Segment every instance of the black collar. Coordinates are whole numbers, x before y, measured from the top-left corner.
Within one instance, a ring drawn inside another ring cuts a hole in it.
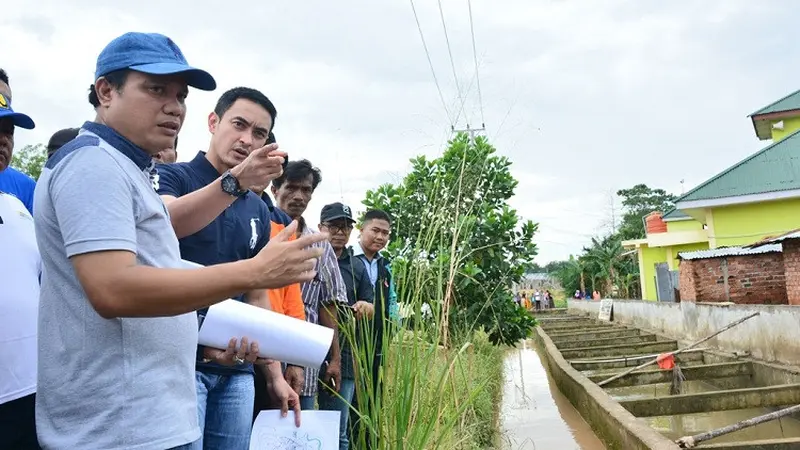
[[[93,133],[105,141],[132,161],[142,170],[148,169],[154,164],[152,156],[113,129],[106,125],[88,121],[83,124],[82,128]]]

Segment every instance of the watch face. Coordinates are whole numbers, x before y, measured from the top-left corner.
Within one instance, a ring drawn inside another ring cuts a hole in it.
[[[222,187],[225,192],[233,194],[237,191],[236,180],[231,176],[227,176],[222,179]]]

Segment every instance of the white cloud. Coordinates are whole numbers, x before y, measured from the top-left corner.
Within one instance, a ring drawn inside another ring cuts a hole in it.
[[[522,216],[541,223],[539,260],[543,262],[577,252],[590,235],[603,231],[609,216],[608,192],[641,182],[678,192],[683,178],[688,189],[760,147],[745,115],[797,88],[797,50],[786,43],[795,39],[798,14],[789,0],[756,3],[742,0],[675,1],[635,0],[509,0],[501,2],[474,0],[473,7],[486,131],[498,151],[511,159],[521,184],[512,203]],[[86,97],[98,52],[111,38],[128,30],[163,32],[176,40],[192,64],[211,71],[220,85],[216,93],[191,92],[178,157],[185,161],[209,143],[205,119],[223,90],[243,84],[263,90],[279,107],[276,136],[292,158],[306,157],[323,169],[324,180],[308,213],[314,224],[323,203],[343,198],[358,211],[364,191],[408,170],[408,159],[418,154],[436,155],[447,140],[449,124],[432,80],[409,4],[403,0],[279,1],[246,4],[223,4],[206,0],[143,1],[122,6],[85,0],[12,0],[5,2],[0,32],[7,37],[0,63],[11,75],[15,108],[35,117],[37,129],[17,133],[17,146],[45,141],[58,129],[79,124],[93,116]],[[444,9],[460,86],[467,99],[459,126],[481,124],[465,1],[444,0]],[[436,2],[415,1],[444,97],[453,116],[460,109]]]

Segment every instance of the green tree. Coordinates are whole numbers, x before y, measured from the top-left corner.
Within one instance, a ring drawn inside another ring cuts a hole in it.
[[[16,169],[30,176],[35,180],[38,180],[47,159],[47,154],[46,147],[40,143],[36,145],[27,145],[21,149],[14,151],[10,165]]]
[[[618,233],[619,237],[623,240],[640,239],[646,237],[643,218],[648,214],[654,211],[660,211],[664,213],[675,207],[676,196],[668,193],[662,189],[652,189],[645,184],[639,184],[628,189],[624,189],[617,191],[617,195],[622,197],[622,203],[625,210]]]
[[[394,225],[388,252],[393,259],[393,271],[398,279],[398,298],[403,304],[423,302],[440,305],[442,327],[446,330],[444,340],[453,331],[483,327],[492,342],[510,344],[528,336],[535,320],[512,302],[511,286],[530,270],[538,249],[532,240],[538,226],[530,221],[522,222],[508,203],[518,183],[510,173],[510,160],[498,155],[485,137],[477,137],[473,146],[466,134],[460,133],[451,141],[442,156],[430,160],[423,156],[412,159],[412,171],[398,184],[385,184],[367,193],[363,205],[384,210],[394,218]],[[428,275],[410,275],[409,267],[425,267]],[[421,295],[425,298],[418,301],[412,299]]]

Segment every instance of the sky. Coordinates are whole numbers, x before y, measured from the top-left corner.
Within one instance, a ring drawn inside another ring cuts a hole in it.
[[[542,264],[580,252],[592,236],[607,233],[622,213],[615,191],[643,182],[679,195],[768,144],[756,139],[748,114],[800,88],[800,47],[796,46],[800,14],[792,1],[694,0],[475,0],[471,1],[478,68],[476,78],[467,0],[442,0],[440,4],[432,0],[372,0],[235,2],[140,0],[134,7],[94,1],[4,0],[0,17],[0,65],[10,74],[15,110],[32,115],[38,127],[16,133],[16,147],[45,142],[53,132],[94,118],[86,97],[98,54],[111,39],[127,31],[161,32],[173,38],[192,65],[210,71],[219,84],[215,92],[190,91],[187,118],[180,133],[179,160],[186,161],[208,146],[207,116],[224,90],[238,86],[256,87],[277,105],[276,137],[291,159],[307,158],[322,170],[323,179],[305,216],[315,224],[323,204],[341,200],[360,212],[365,192],[387,182],[397,182],[410,170],[409,158],[422,154],[433,157],[443,151],[452,128],[481,127],[500,155],[508,156],[519,185],[511,201],[521,218],[539,223],[537,262]],[[437,89],[419,31],[427,43]]]

